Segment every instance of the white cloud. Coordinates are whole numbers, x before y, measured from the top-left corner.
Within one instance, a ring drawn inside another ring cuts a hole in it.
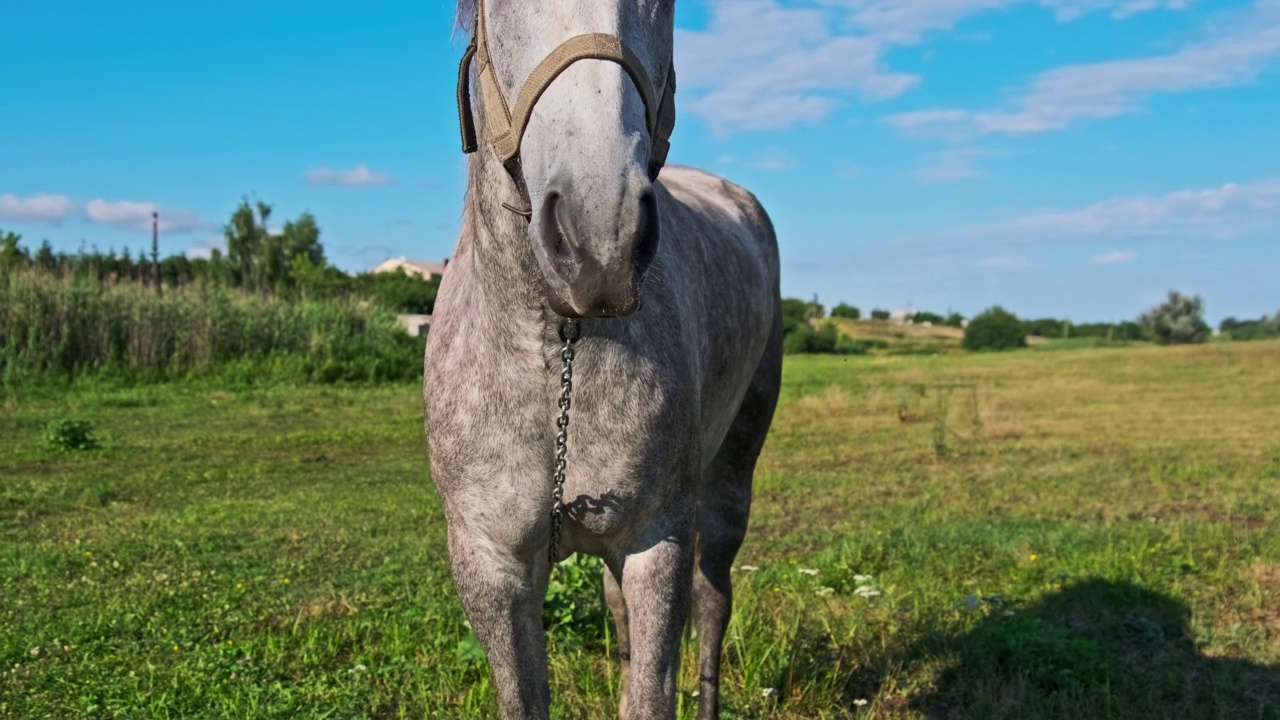
[[[821,121],[853,94],[867,102],[898,97],[920,81],[916,75],[891,70],[884,59],[891,47],[919,43],[928,33],[950,29],[963,17],[1029,2],[1033,0],[814,0],[800,7],[776,0],[713,0],[709,27],[701,31],[676,30],[676,51],[683,108],[703,117],[719,132],[768,129]],[[1050,9],[1061,22],[1093,11],[1110,9],[1117,18],[1148,10],[1184,8],[1189,0],[1035,0],[1035,4]]]
[[[226,240],[224,236],[220,235],[210,235],[203,238],[185,251],[185,255],[191,259],[209,259],[212,255],[212,251],[216,249],[225,255],[226,249]]]
[[[1280,54],[1280,0],[1261,0],[1244,12],[1231,15],[1228,23],[1218,25],[1206,38],[1187,45],[1172,53],[1143,58],[1065,66],[1042,73],[1031,81],[1030,87],[1003,108],[975,111],[952,108],[935,108],[892,115],[886,120],[905,134],[962,137],[993,133],[1028,134],[1059,130],[1079,120],[1110,118],[1143,110],[1143,101],[1152,95],[1206,90],[1239,85],[1254,81],[1268,61]]]
[[[391,176],[371,170],[366,164],[360,164],[348,170],[336,170],[325,166],[315,167],[308,170],[305,175],[306,183],[314,185],[334,185],[350,187],[381,185],[389,185],[394,181]]]
[[[784,152],[776,148],[771,148],[760,155],[753,163],[758,168],[771,171],[778,171],[788,169],[795,166],[795,160]]]
[[[1074,210],[1041,212],[1024,216],[1008,222],[968,229],[965,233],[977,236],[1003,235],[1032,239],[1161,238],[1226,238],[1271,225],[1280,217],[1280,177],[1242,184],[1230,183],[1215,188],[1182,190],[1162,195],[1128,196],[1109,199]]]
[[[1113,265],[1126,263],[1134,261],[1138,257],[1136,253],[1121,251],[1115,251],[1096,255],[1092,258],[1092,262],[1097,265]]]
[[[65,219],[76,212],[76,204],[68,196],[42,193],[23,198],[10,193],[0,194],[0,219],[18,222],[55,222]]]
[[[212,226],[212,224],[195,213],[188,211],[165,209],[153,203],[125,201],[110,202],[100,199],[95,199],[87,203],[84,210],[86,219],[94,223],[141,231],[148,230],[152,227],[152,213],[159,213],[159,228],[160,232],[182,233]]]
[[[935,184],[952,182],[979,177],[986,173],[974,164],[977,159],[997,155],[993,151],[977,148],[964,148],[943,151],[935,154],[929,163],[911,172],[911,177],[922,184]]]
[[[979,267],[998,269],[1023,269],[1028,267],[1029,263],[1025,257],[1021,256],[1001,255],[1003,256],[991,256],[976,262]]]

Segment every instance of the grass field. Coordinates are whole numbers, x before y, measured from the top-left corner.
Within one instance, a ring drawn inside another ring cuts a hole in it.
[[[726,718],[1280,718],[1280,342],[976,355],[787,358],[783,401],[757,477],[753,526],[739,560],[736,609],[725,653]],[[417,386],[232,388],[158,384],[136,389],[80,389],[66,397],[0,398],[0,717],[494,717],[495,696],[455,598],[445,559],[443,520],[427,471]],[[564,718],[611,717],[618,687],[609,622],[590,563],[569,562],[549,606],[554,714]],[[100,448],[78,451],[52,450],[44,439],[51,419],[91,420]],[[691,717],[696,674],[685,652],[682,717]]]

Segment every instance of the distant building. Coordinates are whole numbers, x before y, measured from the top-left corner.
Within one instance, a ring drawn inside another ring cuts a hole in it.
[[[441,262],[434,262],[419,260],[411,260],[404,257],[388,259],[373,269],[373,273],[379,273],[396,272],[402,270],[409,275],[417,275],[426,280],[431,280],[443,275],[450,260],[446,258]]]
[[[911,324],[916,311],[907,308],[893,310],[890,314],[889,320],[894,324],[901,325]]]
[[[398,316],[399,321],[403,324],[410,335],[416,337],[424,337],[428,333],[432,319],[432,315],[416,314],[404,314]]]

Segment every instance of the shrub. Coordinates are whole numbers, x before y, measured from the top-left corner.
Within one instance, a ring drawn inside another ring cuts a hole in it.
[[[1142,317],[1141,322],[1144,333],[1151,339],[1160,344],[1180,344],[1205,342],[1211,330],[1203,318],[1203,301],[1199,296],[1187,297],[1175,291],[1170,291],[1168,299],[1165,303],[1149,310]]]
[[[941,325],[945,324],[946,318],[935,313],[925,311],[921,311],[914,314],[911,319],[915,323],[923,323],[927,322],[933,325]]]
[[[67,418],[60,418],[50,421],[46,428],[45,437],[46,444],[53,449],[61,451],[74,451],[89,450],[98,448],[99,444],[92,434],[92,425],[89,421]]]
[[[888,320],[890,316],[890,312],[886,310],[880,309],[874,309],[871,313],[871,318],[877,320]]]
[[[832,318],[860,319],[861,315],[860,309],[842,302],[835,306],[830,313]]]
[[[1004,350],[1026,346],[1026,334],[1022,324],[1015,315],[997,305],[984,311],[971,320],[965,331],[963,342],[964,347],[972,351],[989,350]]]
[[[1041,319],[1023,321],[1023,329],[1025,334],[1038,336],[1046,338],[1057,338],[1070,337],[1070,325],[1068,321],[1051,318],[1043,318]]]
[[[1269,318],[1265,316],[1257,320],[1238,320],[1233,317],[1225,318],[1220,325],[1220,331],[1225,338],[1238,341],[1259,340],[1280,337],[1280,311],[1274,316]]]

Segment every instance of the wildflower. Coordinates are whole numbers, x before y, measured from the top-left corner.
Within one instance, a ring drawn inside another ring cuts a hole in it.
[[[758,570],[758,566],[750,565],[744,565],[739,568],[745,572],[754,572]]]
[[[831,587],[823,586],[816,590],[815,594],[819,596],[824,596],[832,594],[835,590]]]
[[[798,572],[811,576],[815,576],[820,572],[816,569],[806,568],[799,568]]]
[[[243,583],[239,582],[236,585],[236,589],[242,589],[243,587]]]
[[[855,706],[864,706],[868,704],[868,701],[865,699],[859,698],[852,701]]]
[[[700,692],[699,690],[695,690],[691,693],[691,697],[696,698],[700,696]]]
[[[290,579],[286,577],[282,579],[283,584],[288,584],[290,583]]]
[[[364,672],[369,669],[363,664],[357,664],[354,669],[357,672]]]
[[[864,584],[868,582],[872,579],[871,575],[854,574],[853,578],[855,582]]]
[[[1029,557],[1030,561],[1034,561],[1037,560],[1037,554],[1032,553]]]
[[[771,698],[777,696],[777,690],[774,688],[766,688],[762,690],[762,697],[767,698]]]
[[[779,586],[774,586],[772,591],[776,593],[781,591]]]
[[[176,644],[173,645],[173,650],[176,651],[180,650],[179,649],[179,646]]]
[[[33,647],[30,651],[30,655],[33,657],[38,657],[42,648],[38,647]]]
[[[870,585],[864,584],[855,589],[854,594],[866,598],[872,598],[880,595],[881,591]]]

